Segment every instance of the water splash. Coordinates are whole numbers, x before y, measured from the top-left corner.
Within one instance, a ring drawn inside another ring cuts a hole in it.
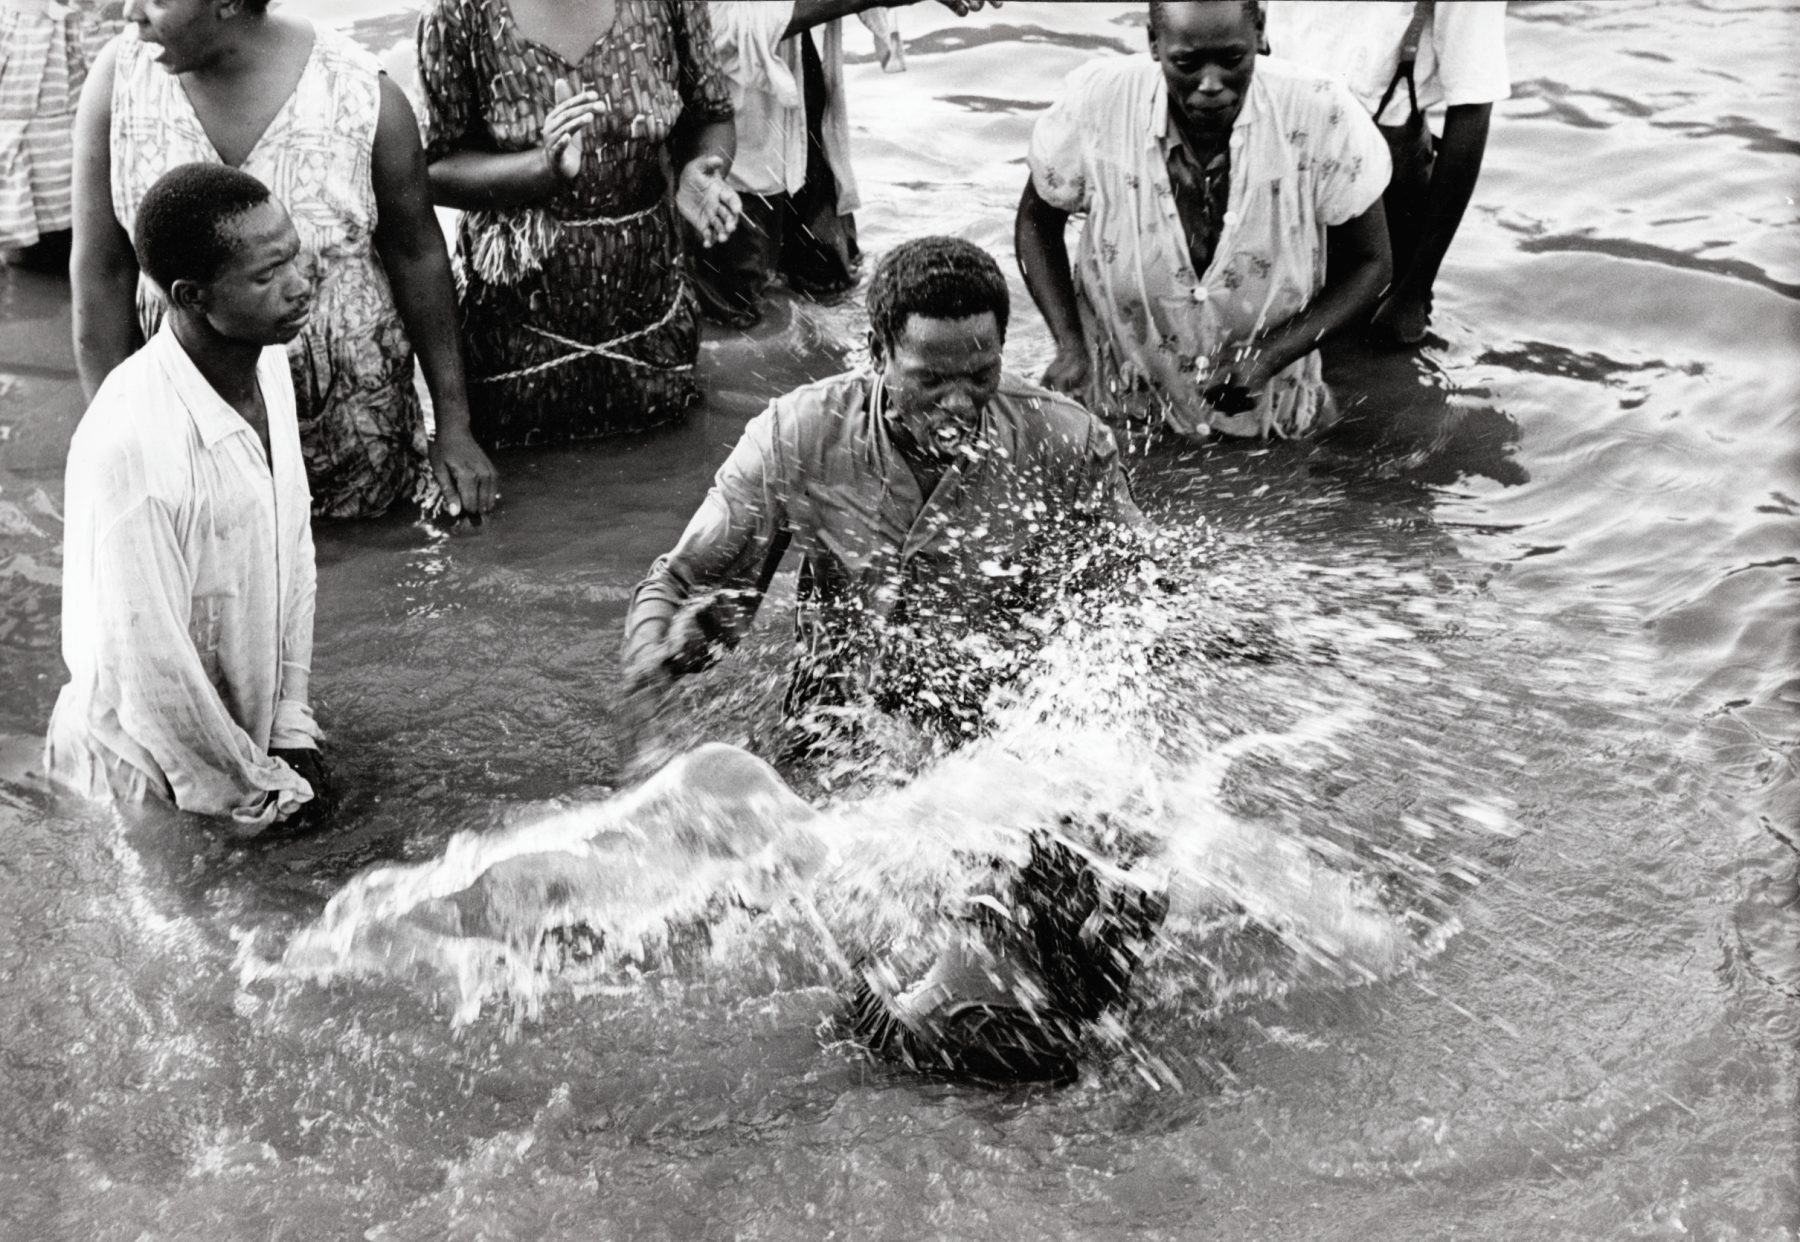
[[[632,791],[489,835],[459,834],[433,862],[380,867],[353,880],[274,960],[243,950],[242,980],[424,975],[447,987],[459,1026],[503,999],[516,1022],[535,1017],[549,991],[627,988],[695,978],[744,990],[824,984],[845,989],[869,961],[898,989],[914,986],[974,923],[1016,917],[1012,886],[1037,842],[1056,841],[1114,888],[1168,899],[1168,913],[1138,991],[1154,1001],[1215,1007],[1305,984],[1350,985],[1385,978],[1439,949],[1459,927],[1441,870],[1475,881],[1481,863],[1446,845],[1432,824],[1460,823],[1477,835],[1510,832],[1502,806],[1448,785],[1384,846],[1340,825],[1335,840],[1311,787],[1351,756],[1344,744],[1382,710],[1377,685],[1434,662],[1406,625],[1345,607],[1347,580],[1328,574],[1337,596],[1321,604],[1275,584],[1327,573],[1318,566],[1262,564],[1256,612],[1241,606],[1218,539],[1190,534],[1186,546],[1153,538],[1100,574],[1105,590],[1068,590],[1032,620],[1043,637],[1023,684],[989,693],[984,736],[952,753],[930,744],[852,748],[862,767],[817,808],[798,797],[769,765],[732,746],[701,746]],[[1250,955],[1221,951],[1255,931],[1275,948]],[[1377,679],[1353,652],[1373,646],[1388,675]],[[1398,839],[1423,840],[1438,852],[1396,853]]]

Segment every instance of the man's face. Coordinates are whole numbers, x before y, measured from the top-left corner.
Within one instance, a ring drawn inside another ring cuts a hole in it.
[[[1162,67],[1171,102],[1180,114],[1186,130],[1198,139],[1224,142],[1241,110],[1254,70],[1258,41],[1256,25],[1238,0],[1215,0],[1203,3],[1173,3],[1166,6],[1159,27],[1151,32],[1151,51]]]
[[[237,216],[224,227],[237,238],[234,247],[212,281],[205,284],[178,281],[173,295],[182,306],[202,314],[216,332],[229,339],[264,345],[287,343],[305,327],[312,299],[311,287],[300,267],[300,240],[284,208],[272,199]]]
[[[975,439],[983,410],[996,394],[1000,385],[1003,336],[992,311],[957,319],[937,319],[911,314],[897,339],[887,344],[885,374],[889,414],[901,425],[921,451],[948,465]]]
[[[204,66],[217,52],[217,35],[220,18],[220,0],[125,0],[124,19],[135,24],[141,41],[149,46],[161,67],[172,73],[184,73]]]

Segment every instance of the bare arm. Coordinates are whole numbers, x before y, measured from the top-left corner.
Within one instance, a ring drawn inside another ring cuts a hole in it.
[[[1408,342],[1421,339],[1428,321],[1431,293],[1438,271],[1460,225],[1480,173],[1491,120],[1492,103],[1449,105],[1426,193],[1421,230],[1407,269],[1395,273],[1395,285],[1377,313],[1377,322]]]
[[[110,176],[110,108],[116,50],[109,45],[98,57],[87,80],[78,107],[74,133],[72,282],[74,339],[77,366],[86,398],[90,401],[108,374],[143,343],[137,320],[136,297],[139,269],[130,239],[114,215]]]
[[[600,108],[599,96],[591,91],[573,93],[561,82],[557,83],[559,97],[544,119],[541,146],[527,150],[503,153],[460,149],[431,162],[427,171],[431,198],[438,205],[464,210],[503,210],[536,204],[550,198],[579,176],[583,155],[583,134]]]
[[[811,28],[839,18],[853,16],[873,8],[886,7],[906,7],[917,0],[796,0],[790,21],[782,35],[783,39],[795,36]],[[1000,0],[939,0],[958,16],[965,16],[978,11],[990,2],[995,9],[1000,8]]]
[[[1246,357],[1229,364],[1224,373],[1214,375],[1214,381],[1240,385],[1254,393],[1260,391],[1279,372],[1319,346],[1325,338],[1365,320],[1392,278],[1392,264],[1383,206],[1379,198],[1366,211],[1340,225],[1327,227],[1327,281],[1317,296],[1296,315],[1258,337]]]
[[[1046,387],[1061,391],[1075,391],[1086,381],[1089,365],[1087,345],[1077,308],[1074,282],[1064,233],[1071,214],[1044,201],[1028,179],[1015,219],[1015,249],[1025,282],[1056,343],[1057,354],[1042,378]]]
[[[484,513],[492,509],[499,480],[493,466],[472,438],[449,257],[429,199],[425,161],[413,113],[398,85],[381,76],[381,111],[373,152],[373,180],[379,216],[373,242],[391,284],[398,312],[418,355],[434,407],[437,428],[431,450],[432,465],[452,516],[462,511]]]

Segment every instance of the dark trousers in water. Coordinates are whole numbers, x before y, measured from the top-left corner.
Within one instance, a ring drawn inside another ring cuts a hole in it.
[[[714,247],[703,248],[690,226],[687,230],[688,251],[693,257],[694,284],[706,317],[737,328],[759,320],[764,292],[778,272],[796,292],[820,299],[844,292],[856,283],[860,259],[853,215],[837,213],[838,188],[822,142],[822,117],[825,105],[825,86],[821,62],[809,32],[801,36],[808,141],[806,178],[797,194],[742,195],[743,217],[733,235]]]

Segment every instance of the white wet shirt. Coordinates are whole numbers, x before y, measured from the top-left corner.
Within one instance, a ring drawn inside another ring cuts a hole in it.
[[[774,0],[711,0],[708,6],[719,62],[729,79],[738,143],[729,180],[735,189],[763,196],[798,193],[805,182],[808,146],[800,36],[781,38],[792,18],[794,3]],[[820,120],[823,145],[838,191],[837,214],[852,212],[861,204],[851,164],[849,126],[842,73],[843,57],[842,20],[822,24],[819,51],[825,90],[825,107]],[[860,15],[875,35],[885,68],[902,66],[891,50],[896,40],[882,9]]]
[[[1397,72],[1401,44],[1416,9],[1412,0],[1274,0],[1267,7],[1267,37],[1273,54],[1342,79],[1372,114]],[[1507,5],[1486,0],[1438,0],[1422,32],[1413,75],[1420,107],[1490,103],[1510,97],[1510,83],[1504,36]],[[1411,107],[1404,84],[1399,86],[1379,123],[1403,125]]]
[[[1167,173],[1165,140],[1169,132],[1167,88],[1160,66],[1148,57],[1093,60],[1069,75],[1061,99],[1035,123],[1028,155],[1033,185],[1045,203],[1086,217],[1074,269],[1078,306],[1093,359],[1086,404],[1109,417],[1132,414],[1133,391],[1147,389],[1155,412],[1183,434],[1294,435],[1312,425],[1329,400],[1316,350],[1276,375],[1253,410],[1223,415],[1200,397],[1200,386],[1213,367],[1234,360],[1234,350],[1301,311],[1326,284],[1326,230],[1359,216],[1381,197],[1391,172],[1387,146],[1365,112],[1341,83],[1272,57],[1260,57],[1230,140],[1229,196],[1220,237],[1207,270],[1196,275]]]
[[[309,783],[268,749],[316,747],[319,732],[307,701],[316,585],[310,509],[286,350],[265,348],[256,369],[268,419],[273,469],[253,428],[209,385],[167,325],[108,376],[76,431],[67,463],[62,642],[70,679],[56,702],[46,743],[46,767],[53,779],[90,797],[160,795],[191,811],[263,826],[312,797]]]

